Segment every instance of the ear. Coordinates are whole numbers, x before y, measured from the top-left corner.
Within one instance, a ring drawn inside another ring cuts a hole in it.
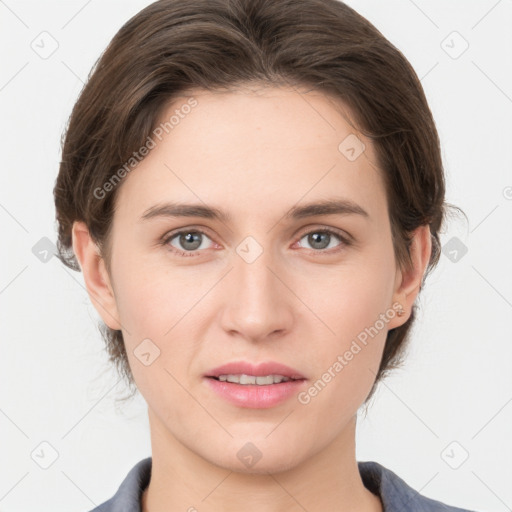
[[[104,261],[97,246],[91,238],[88,228],[83,222],[75,221],[72,228],[72,244],[75,255],[79,263],[84,276],[85,285],[92,303],[106,325],[112,329],[117,330],[121,329],[114,292],[106,268]]]
[[[430,227],[427,224],[419,227],[414,231],[410,246],[411,266],[408,270],[397,270],[392,304],[399,303],[406,314],[402,316],[396,315],[388,324],[390,330],[403,324],[409,319],[414,302],[419,292],[423,277],[427,267],[431,254],[432,247]]]

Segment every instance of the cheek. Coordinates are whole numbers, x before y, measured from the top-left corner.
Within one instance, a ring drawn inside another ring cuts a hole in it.
[[[145,262],[143,257],[137,260],[134,256],[117,262],[115,280],[116,301],[119,315],[123,328],[123,336],[132,372],[138,385],[148,381],[152,386],[169,385],[171,378],[168,371],[176,373],[187,367],[186,363],[196,352],[194,329],[200,329],[203,303],[201,299],[212,285],[211,280],[185,272],[181,269],[174,269],[173,273],[160,266]],[[154,361],[147,365],[143,364],[149,360]]]
[[[381,256],[374,257],[370,256],[332,276],[326,293],[321,293],[320,287],[306,299],[318,307],[315,312],[331,330],[321,337],[326,341],[320,344],[321,348],[317,354],[317,362],[315,378],[317,383],[305,399],[314,398],[320,407],[335,403],[350,410],[352,404],[356,409],[364,400],[373,385],[380,363],[390,322],[395,317],[395,311],[392,307],[392,300],[394,277],[394,261],[392,257],[385,259]]]
[[[120,247],[119,253],[124,256],[118,258],[115,267],[115,281],[116,301],[121,321],[126,329],[131,333],[148,337],[161,338],[178,320],[184,313],[189,298],[183,296],[183,286],[180,280],[179,272],[171,273],[160,265],[153,264],[146,258],[129,247]],[[189,287],[189,292],[193,289]]]
[[[370,253],[357,258],[330,275],[322,282],[322,286],[310,287],[310,296],[308,300],[315,306],[315,310],[328,324],[336,337],[342,341],[355,337],[366,328],[375,324],[379,319],[381,315],[386,313],[393,314],[392,306],[393,288],[395,276],[393,258],[380,255],[375,256]],[[384,329],[380,321],[379,330]]]
[[[182,285],[174,276],[165,275],[165,272],[153,270],[139,265],[138,272],[133,272],[125,266],[119,269],[126,272],[119,288],[119,314],[124,328],[123,335],[130,367],[137,387],[149,405],[157,410],[162,406],[161,414],[170,416],[161,420],[177,421],[181,409],[175,405],[186,399],[179,382],[184,382],[185,374],[189,360],[193,358],[196,348],[193,343],[183,343],[190,331],[185,330],[194,316],[194,305],[198,300],[195,291],[184,297]],[[174,406],[169,408],[165,400],[171,400]],[[197,287],[188,287],[189,292]]]
[[[379,299],[369,290],[359,288],[354,291],[351,302],[340,297],[341,306],[333,311],[330,322],[335,333],[326,336],[315,353],[311,353],[311,360],[315,362],[315,370],[308,387],[298,398],[298,402],[306,408],[305,412],[311,418],[317,417],[325,420],[327,412],[331,425],[341,426],[357,411],[368,395],[374,382],[381,360],[387,334],[387,325],[385,320],[381,320],[380,315],[387,311],[382,306],[384,301]]]

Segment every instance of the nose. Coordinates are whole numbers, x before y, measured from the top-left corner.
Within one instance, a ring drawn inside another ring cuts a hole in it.
[[[228,294],[223,302],[224,306],[221,319],[222,323],[222,328],[232,336],[237,336],[252,342],[262,341],[284,335],[291,330],[293,319],[293,304],[294,296],[286,284],[286,272],[271,255],[271,251],[264,251],[255,261],[249,262],[235,253],[233,260],[234,267],[227,277],[227,287],[222,292]]]

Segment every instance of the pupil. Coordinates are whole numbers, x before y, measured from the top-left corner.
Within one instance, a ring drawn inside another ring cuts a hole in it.
[[[313,247],[317,248],[322,249],[328,246],[328,240],[329,234],[327,233],[314,233],[310,235],[309,236],[309,242]],[[324,241],[317,241],[324,236]],[[327,239],[327,243],[325,243],[326,238]]]
[[[196,249],[201,245],[200,240],[201,233],[187,233],[186,235],[182,235],[180,238],[180,242],[184,248],[188,250],[192,250]],[[186,245],[190,243],[191,243],[192,247]]]

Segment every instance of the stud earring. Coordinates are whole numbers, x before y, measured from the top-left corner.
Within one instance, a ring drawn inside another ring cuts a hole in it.
[[[397,315],[400,316],[402,316],[406,314],[406,312],[402,309],[401,309],[397,311]]]

